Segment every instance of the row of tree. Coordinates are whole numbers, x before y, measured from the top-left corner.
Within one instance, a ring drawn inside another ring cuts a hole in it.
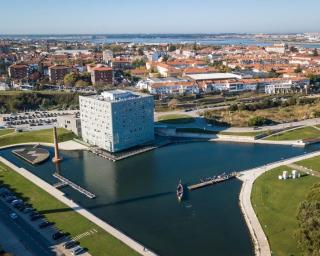
[[[320,183],[313,186],[307,196],[306,200],[302,202],[299,208],[297,216],[299,227],[297,232],[298,244],[300,248],[305,256],[320,256]]]

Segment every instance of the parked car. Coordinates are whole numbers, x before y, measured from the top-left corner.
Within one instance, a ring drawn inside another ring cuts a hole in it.
[[[26,207],[25,210],[24,208],[22,212],[26,214],[32,212],[34,209],[30,207]]]
[[[54,223],[52,222],[50,222],[46,220],[45,221],[39,224],[39,228],[41,229],[54,225]]]
[[[34,215],[31,217],[30,218],[31,221],[34,221],[39,219],[43,217],[43,215],[41,214],[38,214]]]
[[[84,248],[80,247],[82,246],[78,246],[72,250],[72,255],[79,255],[85,252]]]
[[[78,242],[73,240],[72,240],[70,241],[69,241],[64,244],[64,248],[66,249],[70,249],[76,246],[77,244],[78,246]]]
[[[55,240],[57,240],[63,238],[66,234],[63,233],[59,231],[57,232],[52,235],[52,239]]]
[[[11,213],[10,215],[11,219],[15,220],[16,218],[17,220],[18,216],[16,213]]]

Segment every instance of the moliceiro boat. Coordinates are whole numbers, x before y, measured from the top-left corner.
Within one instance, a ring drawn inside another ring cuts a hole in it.
[[[177,194],[177,197],[179,201],[182,201],[184,193],[184,188],[181,182],[181,179],[177,187],[177,192],[176,190]]]

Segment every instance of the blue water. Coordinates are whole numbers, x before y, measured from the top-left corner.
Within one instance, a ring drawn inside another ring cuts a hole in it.
[[[188,193],[186,201],[179,203],[176,198],[175,189],[179,179],[188,184],[196,183],[201,178],[210,176],[224,172],[237,171],[259,166],[285,158],[291,157],[317,150],[320,146],[302,148],[283,146],[201,142],[168,146],[114,163],[96,156],[88,152],[62,152],[63,161],[58,169],[50,160],[38,166],[33,166],[14,156],[9,149],[0,151],[1,155],[20,167],[24,167],[53,185],[57,180],[51,175],[56,171],[97,195],[97,199],[91,200],[69,188],[62,189],[70,197],[99,217],[116,227],[161,255],[175,256],[208,255],[231,256],[235,255],[242,256],[253,255],[253,248],[249,234],[238,204],[238,198],[241,185],[240,181],[236,179]],[[48,214],[56,209],[47,209]],[[53,150],[49,149],[52,154]]]

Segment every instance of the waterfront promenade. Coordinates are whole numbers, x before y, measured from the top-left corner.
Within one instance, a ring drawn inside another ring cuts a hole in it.
[[[51,195],[90,221],[97,225],[104,230],[116,238],[121,241],[140,254],[144,256],[155,256],[156,254],[148,249],[144,246],[126,235],[112,226],[98,218],[94,215],[76,203],[65,196],[63,192],[55,188],[51,185],[38,177],[27,170],[23,168],[19,168],[19,167],[13,164],[4,158],[0,156],[0,162],[8,166],[22,176],[38,186]]]
[[[240,172],[239,179],[243,181],[239,197],[240,202],[240,206],[251,235],[254,244],[255,250],[255,254],[258,256],[271,256],[271,252],[269,244],[267,238],[257,217],[254,211],[251,201],[251,193],[254,182],[259,176],[268,171],[275,168],[286,165],[289,165],[293,163],[313,157],[320,156],[320,151],[315,152],[283,160],[268,164],[263,166]]]

